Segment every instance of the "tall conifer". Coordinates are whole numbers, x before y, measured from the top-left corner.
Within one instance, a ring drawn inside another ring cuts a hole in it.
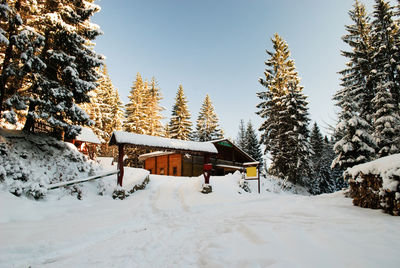
[[[260,144],[258,139],[254,128],[250,120],[249,120],[247,124],[247,126],[245,134],[245,139],[244,148],[241,148],[251,156],[257,161],[261,162],[262,158],[262,154]]]
[[[162,98],[160,90],[157,82],[154,77],[150,81],[147,96],[147,109],[148,111],[147,116],[148,126],[148,130],[147,134],[153,136],[163,136],[164,132],[164,128],[161,122],[163,118],[161,112],[165,109],[159,105]]]
[[[260,83],[267,89],[257,94],[261,101],[257,108],[259,108],[258,114],[265,120],[259,129],[262,133],[261,137],[261,141],[265,146],[267,151],[271,156],[272,163],[270,167],[270,172],[276,175],[290,180],[295,183],[305,183],[305,176],[308,176],[309,171],[308,154],[308,132],[307,127],[309,119],[308,118],[306,97],[302,93],[302,88],[299,84],[299,78],[295,68],[294,60],[290,59],[290,52],[287,43],[276,33],[272,39],[274,52],[266,51],[270,58],[264,63],[267,67],[264,73],[265,77],[259,79]]]
[[[195,136],[198,141],[209,141],[219,139],[223,137],[221,130],[219,129],[218,118],[214,110],[212,103],[208,94],[207,94],[205,99],[201,107],[197,121],[196,127],[196,131]]]
[[[147,82],[144,82],[140,74],[141,73],[137,73],[136,78],[131,89],[129,97],[128,95],[129,101],[125,106],[126,108],[126,117],[124,122],[123,127],[125,131],[140,134],[146,134],[148,129],[147,120],[147,103],[145,103],[148,88],[147,86]]]
[[[175,103],[172,110],[172,114],[171,119],[169,125],[169,134],[171,138],[176,139],[186,140],[190,140],[190,138],[192,123],[190,120],[190,113],[188,109],[186,97],[185,97],[182,85],[179,85],[178,91],[175,99]]]

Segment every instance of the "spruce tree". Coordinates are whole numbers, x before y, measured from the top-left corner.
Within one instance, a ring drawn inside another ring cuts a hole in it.
[[[387,88],[391,94],[397,109],[399,108],[400,100],[400,78],[398,65],[398,61],[400,58],[399,27],[394,18],[394,12],[393,7],[391,7],[389,1],[379,0],[375,0],[374,11],[373,15],[374,19],[372,23],[373,29],[373,44],[375,48],[374,58],[376,71],[376,75],[380,84],[379,87],[383,86]]]
[[[262,154],[260,144],[258,139],[254,128],[250,120],[247,124],[247,126],[244,139],[245,139],[245,147],[243,148],[242,149],[257,161],[261,162],[262,160]]]
[[[149,89],[147,93],[147,103],[148,111],[147,115],[148,133],[146,134],[153,136],[163,136],[164,132],[163,126],[161,122],[162,118],[161,112],[165,109],[159,105],[162,99],[159,86],[157,82],[153,76],[149,84]]]
[[[377,158],[378,158],[393,154],[400,153],[400,117],[396,108],[396,103],[391,93],[388,89],[387,82],[384,86],[379,83],[378,86],[378,92],[375,98],[373,99],[374,107],[376,111],[374,114],[374,137],[376,141],[378,150],[377,151]]]
[[[46,67],[40,56],[42,50],[44,45],[44,36],[38,32],[35,28],[38,22],[38,2],[29,0],[23,1],[11,1],[1,0],[0,3],[0,121],[3,117],[9,122],[13,124],[17,123],[17,113],[26,109],[29,96],[29,91],[36,78],[40,78],[42,70]]]
[[[136,78],[131,89],[129,97],[128,95],[129,101],[126,105],[126,115],[123,127],[125,131],[140,134],[145,134],[148,132],[147,117],[147,105],[146,100],[148,88],[147,82],[144,82],[140,74],[141,73],[137,73]]]
[[[244,150],[246,147],[246,129],[245,124],[243,119],[240,120],[238,135],[236,141],[236,145],[242,149]]]
[[[172,110],[172,114],[171,119],[169,125],[169,134],[171,138],[176,139],[186,140],[190,140],[190,138],[192,123],[190,120],[190,113],[187,106],[187,101],[185,96],[182,85],[179,85],[178,91],[175,99],[175,103]]]
[[[122,125],[123,115],[122,104],[119,97],[117,89],[113,85],[108,73],[106,65],[104,65],[101,71],[101,78],[97,81],[98,85],[95,90],[91,91],[90,94],[91,98],[89,103],[82,105],[82,108],[86,111],[90,118],[94,123],[91,127],[93,130],[103,143],[107,143],[111,137],[113,131],[122,129]]]
[[[351,51],[342,51],[342,54],[349,59],[346,69],[340,72],[342,76],[342,89],[335,94],[336,105],[340,107],[339,120],[335,131],[338,138],[334,148],[336,157],[332,163],[332,167],[337,167],[344,169],[373,159],[374,155],[374,149],[376,145],[372,136],[372,115],[374,110],[371,102],[375,92],[376,77],[374,68],[375,64],[373,59],[374,49],[371,38],[371,26],[364,6],[356,0],[353,9],[348,13],[354,24],[345,27],[349,34],[343,36],[342,40],[350,46]]]
[[[272,39],[274,52],[266,51],[270,57],[265,63],[267,67],[264,73],[265,77],[259,79],[260,83],[267,89],[257,94],[262,101],[257,107],[260,110],[256,113],[265,119],[259,130],[263,132],[261,136],[261,143],[265,145],[267,151],[271,156],[272,163],[269,171],[273,174],[291,181],[295,183],[305,183],[309,172],[308,147],[309,147],[307,139],[309,134],[307,128],[309,119],[308,118],[306,97],[302,93],[302,88],[299,84],[299,78],[295,69],[294,60],[290,59],[290,52],[287,43],[276,33]]]
[[[219,129],[218,118],[214,110],[212,103],[208,94],[207,94],[205,99],[200,110],[199,115],[197,120],[195,137],[199,141],[209,141],[223,138],[221,130]]]
[[[310,143],[312,151],[311,155],[312,171],[312,178],[315,184],[314,188],[309,191],[313,194],[330,193],[340,189],[343,187],[344,181],[342,175],[342,171],[338,169],[331,169],[330,166],[335,156],[333,149],[333,145],[325,135],[325,139],[321,133],[317,124],[314,123],[311,133],[310,139]]]
[[[35,76],[29,88],[29,97],[27,101],[29,107],[24,130],[32,130],[35,119],[40,119],[55,127],[63,128],[66,134],[72,137],[78,134],[81,128],[75,124],[91,124],[88,115],[77,105],[90,101],[89,91],[95,89],[98,76],[97,68],[101,66],[103,62],[101,56],[94,52],[92,42],[101,32],[97,25],[90,23],[90,17],[101,9],[90,0],[66,1],[46,1],[41,4],[40,15],[36,22],[35,30],[44,37],[44,44],[40,54],[40,59],[46,66],[39,76]]]
[[[311,172],[311,168],[309,158],[310,154],[309,135],[308,125],[309,121],[308,115],[307,98],[302,92],[303,88],[297,84],[290,84],[288,93],[283,96],[282,104],[284,109],[280,115],[279,121],[281,124],[281,131],[279,138],[282,144],[283,150],[281,154],[283,161],[285,161],[286,176],[291,182],[298,183],[310,189],[314,187],[315,183],[310,176]]]

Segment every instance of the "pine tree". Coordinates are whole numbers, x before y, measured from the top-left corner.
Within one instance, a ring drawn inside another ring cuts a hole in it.
[[[241,118],[239,126],[239,130],[237,138],[236,143],[237,146],[244,150],[246,147],[246,129],[243,118],[242,120]]]
[[[383,84],[385,85],[378,84],[378,92],[375,98],[373,99],[374,107],[376,111],[374,115],[374,130],[375,128],[374,136],[377,143],[377,158],[383,157],[388,155],[395,154],[400,152],[400,117],[396,108],[396,103],[392,96],[391,92],[388,89],[387,83]]]
[[[314,186],[315,182],[310,178],[311,170],[309,158],[310,151],[308,123],[309,123],[307,102],[306,97],[302,92],[302,87],[297,84],[291,84],[289,87],[289,92],[283,97],[282,104],[285,108],[280,115],[280,121],[282,125],[280,137],[279,138],[283,146],[282,156],[283,161],[287,161],[285,165],[287,167],[286,174],[287,178],[292,182],[301,184],[310,189]]]
[[[207,94],[205,99],[200,110],[199,115],[197,120],[195,137],[199,141],[209,141],[223,138],[220,128],[219,130],[218,118],[214,110],[212,103],[208,94]]]
[[[27,118],[24,129],[31,130],[35,119],[40,119],[55,127],[63,128],[68,136],[74,136],[78,134],[81,128],[75,124],[91,124],[88,115],[77,105],[90,101],[89,91],[95,89],[98,76],[97,68],[103,64],[102,57],[94,52],[92,48],[92,42],[101,32],[97,25],[90,23],[90,17],[101,8],[94,4],[92,0],[64,1],[49,1],[43,2],[40,12],[39,20],[35,21],[37,32],[44,36],[44,45],[40,55],[41,61],[45,64],[46,68],[39,76],[35,76],[29,89],[29,106]]]
[[[323,153],[324,145],[324,140],[319,128],[316,122],[315,122],[311,131],[310,140],[310,144],[312,151],[312,155],[311,159],[314,163],[315,162],[319,159],[320,159]]]
[[[354,5],[354,9],[349,12],[350,18],[354,21],[354,25],[345,26],[348,34],[343,37],[344,42],[348,44],[352,49],[350,52],[342,51],[342,55],[348,58],[347,68],[341,72],[342,78],[341,89],[335,94],[334,98],[337,102],[336,105],[340,107],[339,120],[335,132],[338,138],[334,148],[336,156],[332,163],[332,167],[337,167],[344,169],[373,159],[376,145],[372,136],[372,120],[373,108],[371,101],[375,93],[376,78],[375,74],[373,58],[374,50],[371,38],[371,28],[367,14],[363,5],[356,1]]]
[[[247,126],[245,134],[245,148],[241,148],[257,161],[261,162],[262,160],[262,156],[260,144],[253,126],[250,120],[247,124]]]
[[[0,3],[0,119],[4,117],[9,122],[13,124],[17,122],[16,116],[18,112],[26,109],[29,96],[29,90],[37,77],[41,77],[41,72],[46,66],[40,57],[40,52],[43,48],[44,44],[44,36],[37,31],[34,26],[38,23],[38,2],[29,0],[23,1],[11,1],[1,0]]]
[[[169,125],[169,133],[170,137],[174,139],[189,140],[190,138],[192,123],[190,120],[190,114],[187,105],[187,101],[183,89],[182,85],[180,85],[175,99],[175,104],[172,110],[172,114],[171,119]]]
[[[398,24],[394,20],[394,11],[389,2],[382,0],[375,0],[374,11],[373,15],[374,19],[372,23],[373,27],[373,44],[375,48],[374,58],[377,75],[380,86],[385,86],[391,94],[396,106],[397,111],[399,109],[400,99],[400,76],[398,66],[398,61],[400,58],[400,43],[399,36],[400,36]]]
[[[323,138],[321,133],[317,124],[315,123],[312,129],[310,139],[310,143],[312,151],[311,155],[312,169],[312,178],[315,184],[310,192],[313,194],[330,193],[340,189],[344,186],[344,181],[342,175],[342,171],[338,169],[331,169],[330,166],[335,156],[333,149],[333,143],[330,142],[327,137]]]
[[[259,78],[260,82],[267,90],[257,94],[262,101],[257,107],[260,110],[256,113],[265,119],[259,130],[263,132],[261,136],[261,142],[266,146],[266,152],[270,152],[272,163],[269,171],[273,174],[291,181],[295,183],[306,183],[304,176],[308,176],[309,171],[308,156],[308,143],[307,139],[309,134],[307,128],[309,119],[308,118],[306,97],[302,93],[302,87],[299,86],[299,78],[295,69],[294,60],[290,59],[290,52],[287,43],[276,33],[272,39],[274,52],[266,51],[270,57],[265,63],[267,67],[264,73],[266,78]]]
[[[108,142],[113,131],[122,129],[122,122],[124,114],[122,108],[122,104],[119,97],[117,89],[113,85],[108,73],[106,65],[104,65],[101,71],[101,76],[97,83],[99,83],[95,90],[90,92],[91,97],[90,102],[81,106],[87,113],[90,117],[90,118],[94,123],[91,127],[96,134],[100,139],[104,143]]]
[[[147,119],[148,123],[148,135],[155,136],[163,136],[164,132],[163,126],[161,122],[162,118],[161,112],[165,109],[159,104],[162,99],[159,86],[157,82],[154,77],[150,81],[147,99],[148,107]]]
[[[342,51],[342,55],[350,60],[347,64],[347,68],[340,72],[342,76],[342,87],[344,87],[346,91],[351,91],[350,96],[358,105],[357,113],[370,125],[372,125],[372,115],[374,110],[372,104],[372,99],[375,95],[375,76],[374,61],[373,57],[374,53],[374,48],[373,46],[370,19],[363,4],[361,4],[356,0],[353,6],[354,10],[349,11],[349,16],[355,24],[346,26],[348,33],[341,38],[346,44],[350,46],[351,51]],[[340,92],[334,97],[338,100],[340,100]],[[371,133],[372,129],[369,129],[369,133]]]
[[[332,163],[332,168],[338,167],[344,170],[355,165],[367,162],[373,158],[375,154],[375,143],[372,135],[367,132],[370,126],[367,122],[357,115],[357,105],[353,100],[349,91],[345,91],[345,94],[341,98],[340,106],[342,110],[339,115],[339,122],[335,130],[337,136],[342,138],[336,142],[334,149],[336,156]]]
[[[140,74],[138,72],[136,78],[131,89],[129,97],[129,102],[126,106],[126,118],[123,127],[125,131],[140,134],[145,134],[148,132],[147,117],[147,105],[146,100],[148,88],[147,82],[144,82]]]

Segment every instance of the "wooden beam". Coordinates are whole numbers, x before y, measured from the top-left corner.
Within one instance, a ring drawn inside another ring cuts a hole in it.
[[[118,171],[111,171],[100,174],[82,179],[80,179],[69,181],[52,184],[48,185],[47,188],[49,190],[55,189],[57,188],[64,187],[80,183],[94,180],[112,175],[116,174],[120,171],[116,170]]]
[[[117,184],[120,186],[122,186],[124,173],[124,165],[123,161],[124,155],[124,144],[119,144],[118,147],[118,154],[119,152],[118,161],[118,168],[119,172],[118,175],[118,179]]]

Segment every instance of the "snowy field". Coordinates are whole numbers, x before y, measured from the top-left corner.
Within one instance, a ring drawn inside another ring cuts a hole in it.
[[[206,195],[200,193],[202,178],[178,178],[152,175],[146,190],[136,192],[125,200],[113,200],[110,194],[104,196],[88,195],[81,201],[68,195],[58,198],[56,193],[49,193],[47,200],[35,201],[17,197],[5,192],[0,192],[0,267],[7,267],[399,267],[400,257],[400,218],[387,215],[381,212],[352,206],[351,199],[345,199],[341,193],[317,196],[306,196],[283,193],[266,192],[260,195],[244,193],[237,187],[239,176],[211,177],[214,193]],[[115,184],[116,177],[105,179]]]

